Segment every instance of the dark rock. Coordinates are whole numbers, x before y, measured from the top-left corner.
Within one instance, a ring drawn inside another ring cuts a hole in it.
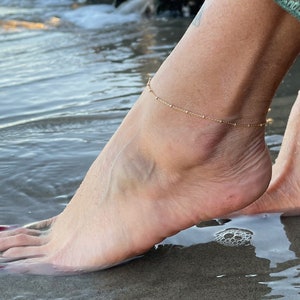
[[[205,0],[196,0],[194,1],[186,1],[184,2],[188,2],[187,5],[188,6],[190,10],[190,14],[191,16],[195,16],[196,15],[203,4]]]
[[[161,15],[175,17],[180,17],[184,16],[186,17],[195,16],[203,4],[205,0],[153,0],[155,11],[158,15]],[[131,0],[84,0],[86,1],[79,1],[84,4],[112,4],[116,7],[119,7],[123,3]]]

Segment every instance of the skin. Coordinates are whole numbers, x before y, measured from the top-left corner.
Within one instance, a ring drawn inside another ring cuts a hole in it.
[[[239,214],[255,214],[264,212],[269,213],[283,213],[284,216],[300,215],[300,197],[299,199],[300,189],[299,181],[300,175],[299,167],[300,159],[300,147],[299,143],[300,137],[299,129],[300,123],[300,91],[296,100],[293,106],[288,122],[281,148],[280,152],[273,167],[272,178],[270,185],[266,193],[256,201],[249,206],[239,212]]]
[[[197,223],[237,211],[251,204],[265,192],[271,176],[271,164],[268,151],[264,141],[264,127],[236,127],[196,118],[174,110],[154,100],[153,95],[145,90],[112,138],[92,165],[71,201],[64,211],[54,219],[33,225],[31,229],[23,228],[1,232],[0,249],[5,268],[19,272],[44,273],[87,271],[102,269],[119,263],[144,252],[166,237]],[[200,20],[192,24],[174,50],[158,70],[151,83],[156,94],[179,107],[216,118],[245,124],[263,122],[275,90],[300,50],[300,24],[270,0],[255,0],[239,2],[232,0],[208,0],[201,12]],[[46,232],[40,230],[45,226]]]

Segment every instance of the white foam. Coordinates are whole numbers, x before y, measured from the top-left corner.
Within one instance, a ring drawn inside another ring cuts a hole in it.
[[[129,14],[134,12],[137,13],[142,14],[146,12],[148,8],[150,11],[154,11],[154,5],[153,0],[132,0],[130,1],[126,1],[121,4],[117,9],[118,12],[124,14]]]
[[[100,29],[109,26],[114,25],[118,25],[133,22],[139,20],[141,14],[133,13],[125,14],[121,13],[117,10],[111,5],[88,5],[90,6],[85,6],[74,10],[63,13],[61,17],[65,20],[74,24],[82,28],[89,29]]]
[[[220,231],[215,234],[215,241],[225,246],[231,247],[235,247],[246,246],[250,245],[253,234],[251,231],[245,229],[235,228],[227,228],[226,230]]]

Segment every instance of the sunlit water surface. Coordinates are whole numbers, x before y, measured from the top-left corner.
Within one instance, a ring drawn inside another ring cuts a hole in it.
[[[0,190],[0,224],[23,224],[58,214],[70,200],[88,168],[120,123],[144,87],[149,73],[153,73],[179,40],[190,21],[185,19],[142,18],[139,14],[122,15],[109,5],[88,6],[73,10],[71,0],[7,1],[0,0],[0,18],[3,22],[0,28]],[[54,291],[43,278],[33,278],[36,284],[42,286],[44,290],[32,289],[32,282],[25,277],[18,277],[18,285],[11,287],[10,282],[16,282],[14,276],[0,276],[3,299],[90,299],[126,299],[120,296],[128,295],[128,299],[156,299],[164,295],[164,299],[179,296],[181,292],[192,300],[206,288],[206,299],[214,299],[220,290],[228,296],[240,293],[245,299],[276,298],[296,299],[299,292],[299,238],[297,234],[298,218],[280,219],[279,215],[262,215],[254,217],[241,217],[228,222],[217,221],[193,228],[167,240],[163,245],[159,245],[143,258],[118,268],[95,274],[81,275],[81,279],[59,281],[51,280],[60,287]],[[297,61],[277,93],[270,115],[274,122],[267,128],[266,139],[274,160],[279,150],[288,114],[299,87],[300,65]],[[28,22],[26,26],[3,26],[11,20],[20,20]],[[230,256],[241,269],[236,273],[237,267],[227,263]],[[154,280],[158,288],[150,291],[149,286]],[[44,29],[38,31],[35,24],[44,24]],[[189,274],[181,270],[192,264]],[[152,267],[156,259],[159,263],[156,269]],[[69,284],[79,285],[69,290]],[[215,264],[217,254],[219,265]]]

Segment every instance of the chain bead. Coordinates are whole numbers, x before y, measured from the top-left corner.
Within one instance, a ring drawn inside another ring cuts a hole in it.
[[[185,114],[198,118],[215,122],[221,124],[223,124],[235,127],[244,127],[248,128],[255,127],[263,127],[267,125],[267,122],[257,123],[241,123],[233,122],[215,118],[204,114],[195,113],[170,103],[156,95],[150,84],[151,82],[151,78],[149,78],[147,85],[148,91],[154,96],[155,100],[168,107],[176,111],[185,113]]]

